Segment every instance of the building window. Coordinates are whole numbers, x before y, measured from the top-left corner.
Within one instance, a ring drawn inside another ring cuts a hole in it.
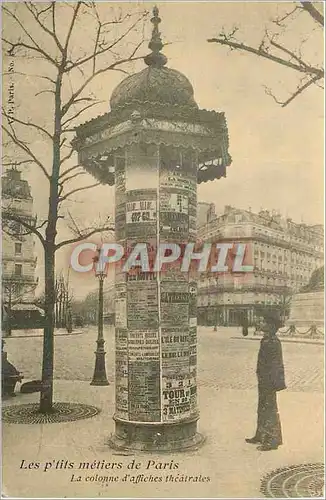
[[[20,255],[22,252],[22,244],[20,243],[15,243],[15,255]]]
[[[22,276],[22,264],[15,264],[15,275],[18,276]]]

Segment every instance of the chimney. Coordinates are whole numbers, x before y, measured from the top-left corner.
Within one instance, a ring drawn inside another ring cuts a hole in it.
[[[17,169],[13,167],[13,168],[7,170],[6,173],[7,178],[11,179],[9,180],[17,181],[21,180],[21,172],[17,170]]]

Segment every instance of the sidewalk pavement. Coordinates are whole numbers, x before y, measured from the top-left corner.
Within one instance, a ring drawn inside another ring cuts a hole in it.
[[[249,327],[248,336],[244,337],[242,334],[242,327],[219,327],[216,333],[232,339],[253,340],[259,340],[263,337],[263,333],[255,333],[255,329],[253,327]],[[315,338],[307,336],[306,337],[297,335],[289,336],[285,335],[281,333],[277,333],[278,337],[280,338],[281,342],[289,342],[305,344],[311,344],[324,345],[325,342],[324,337]],[[202,327],[201,325],[200,329],[203,333],[207,333],[210,331],[214,331],[214,326],[208,327]]]
[[[12,338],[24,338],[43,337],[43,329],[32,329],[28,330],[24,329],[25,330],[13,330],[11,336],[4,336],[3,339],[4,340]],[[76,329],[71,332],[69,332],[64,328],[59,328],[54,330],[54,336],[69,336],[82,334],[84,332],[81,330],[76,330]]]
[[[227,338],[250,340],[259,340],[262,338],[262,334],[255,334],[255,329],[252,327],[249,328],[249,333],[247,337],[242,336],[242,327],[224,327],[218,326],[217,335]],[[303,343],[324,345],[324,337],[316,338],[297,336],[284,336],[281,334],[277,334],[282,342],[286,342]],[[34,330],[13,330],[11,337],[3,337],[4,340],[12,338],[22,338],[43,337],[43,329],[36,329]],[[75,329],[69,334],[66,329],[55,329],[55,336],[70,336],[83,334],[86,329]],[[205,333],[214,332],[214,326],[199,326],[198,328],[200,332]]]
[[[278,335],[278,336],[282,343],[286,342],[304,344],[323,345],[325,344],[324,339],[320,338],[305,338],[287,337],[280,335]],[[254,335],[249,335],[245,337],[243,336],[233,336],[230,338],[240,340],[238,339],[245,340],[261,340],[263,336],[264,335],[258,334]]]
[[[199,385],[199,407],[201,411],[198,430],[207,437],[205,444],[197,451],[164,455],[138,453],[134,456],[115,452],[105,444],[108,437],[114,430],[113,416],[114,410],[114,385],[103,387],[90,386],[88,382],[55,380],[55,401],[68,401],[94,405],[102,410],[94,418],[59,424],[3,424],[3,493],[10,496],[23,497],[72,497],[83,498],[92,497],[113,498],[130,497],[153,498],[198,498],[202,497],[215,498],[262,498],[260,491],[260,481],[265,474],[284,466],[305,463],[323,462],[323,393],[316,393],[281,391],[278,396],[280,414],[282,423],[284,444],[277,451],[259,452],[254,445],[245,444],[244,438],[252,436],[255,430],[257,397],[256,390],[215,389]],[[78,463],[95,461],[122,462],[122,470],[78,470]],[[161,482],[140,482],[136,484],[121,480],[126,473],[133,475],[142,473],[148,480],[150,475],[164,478]],[[168,473],[180,479],[182,475],[210,477],[210,482],[164,482]],[[16,398],[4,402],[4,406],[38,401],[39,394],[17,394]],[[75,469],[51,469],[45,472],[43,463],[54,460],[74,462]],[[154,460],[156,465],[162,462],[180,464],[176,470],[145,469],[149,460]],[[134,457],[143,467],[135,471],[126,469]],[[39,468],[27,469],[25,465],[32,462],[41,464]],[[118,476],[118,482],[106,482],[105,476]],[[73,474],[75,480],[80,475],[81,481],[72,481]]]

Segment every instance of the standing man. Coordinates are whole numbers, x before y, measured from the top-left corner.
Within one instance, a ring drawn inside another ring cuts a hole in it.
[[[276,450],[282,443],[282,434],[280,421],[277,404],[277,391],[286,389],[284,373],[284,369],[281,343],[276,334],[281,325],[280,320],[276,312],[270,311],[262,314],[262,320],[260,324],[260,329],[264,334],[260,344],[257,367],[258,389],[258,414],[257,429],[253,438],[246,438],[246,443],[260,443],[259,450],[263,451]]]
[[[248,336],[248,327],[249,323],[248,322],[247,312],[246,310],[243,314],[242,323],[242,335],[244,336]]]

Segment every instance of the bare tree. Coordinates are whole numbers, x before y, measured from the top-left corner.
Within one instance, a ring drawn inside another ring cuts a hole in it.
[[[55,288],[56,292],[55,315],[55,323],[57,328],[65,328],[67,327],[69,312],[71,308],[71,304],[73,299],[73,294],[69,286],[69,282],[64,277],[62,273],[56,278]]]
[[[37,75],[27,75],[40,82],[40,90],[35,97],[35,108],[37,108],[37,98],[49,99],[47,109],[52,109],[48,127],[35,119],[27,119],[22,108],[13,113],[8,109],[3,109],[5,141],[11,141],[17,155],[18,150],[22,156],[21,161],[31,163],[47,183],[48,195],[48,213],[43,221],[28,221],[14,210],[3,209],[3,224],[17,222],[28,232],[33,233],[44,249],[45,305],[46,324],[44,331],[42,374],[42,389],[40,401],[40,411],[44,413],[53,411],[53,374],[55,283],[55,252],[65,245],[81,241],[97,233],[112,230],[112,225],[108,223],[82,229],[78,227],[70,239],[57,241],[58,222],[62,215],[62,204],[76,193],[95,187],[99,182],[73,187],[74,183],[85,173],[79,164],[71,164],[75,153],[70,143],[75,128],[85,112],[99,103],[89,92],[90,85],[96,79],[112,71],[126,72],[124,65],[140,58],[138,54],[143,42],[142,23],[147,13],[141,10],[125,15],[120,7],[115,14],[113,7],[106,7],[110,12],[110,19],[103,20],[103,7],[94,2],[79,1],[74,3],[66,2],[53,2],[45,3],[33,2],[6,4],[2,7],[3,19],[3,43],[9,57],[20,57],[38,62],[40,70]],[[49,147],[50,154],[45,161],[35,146],[40,140]],[[89,31],[93,29],[93,41],[85,35],[85,25]],[[11,66],[10,73],[16,73]]]
[[[314,270],[311,276],[309,282],[299,291],[302,292],[320,291],[324,290],[324,266],[323,266]]]
[[[286,286],[282,288],[281,293],[279,293],[278,299],[278,303],[277,307],[280,313],[282,324],[284,324],[289,314],[290,310],[291,301],[293,296],[293,291],[290,287]]]
[[[270,88],[265,87],[265,91],[269,95],[279,104],[283,107],[285,107],[306,90],[313,85],[317,85],[323,88],[321,83],[324,78],[324,70],[322,62],[318,65],[309,62],[303,54],[303,46],[308,41],[313,25],[309,26],[309,32],[305,38],[297,41],[297,46],[293,48],[288,46],[288,42],[282,43],[282,36],[289,32],[291,28],[290,23],[299,15],[308,15],[318,30],[323,34],[324,20],[323,13],[311,1],[303,1],[299,2],[294,2],[293,7],[283,15],[271,21],[273,30],[265,29],[265,33],[259,45],[255,47],[235,38],[240,28],[236,27],[227,33],[223,30],[217,37],[208,39],[208,43],[216,43],[230,48],[230,49],[249,53],[277,64],[290,69],[298,74],[298,82],[297,87],[287,99],[278,99]],[[319,6],[323,9],[322,3],[318,2]]]
[[[76,314],[84,320],[85,324],[96,324],[98,311],[99,295],[99,291],[97,287],[96,289],[88,293],[84,299],[74,303],[73,306],[74,313]],[[114,288],[106,289],[104,291],[105,302],[104,309],[104,317],[111,316],[114,312]]]
[[[25,296],[29,293],[34,292],[37,286],[38,282],[33,280],[31,283],[26,282],[26,277],[15,275],[14,273],[8,276],[4,275],[2,278],[2,302],[5,307],[6,318],[6,322],[5,329],[8,336],[10,336],[12,332],[12,317],[13,313],[12,308],[17,304],[23,300]]]
[[[56,328],[66,328],[67,326],[68,313],[69,313],[74,296],[68,281],[62,273],[57,274],[55,281],[55,316],[54,323]],[[37,299],[37,303],[40,307],[44,308],[45,302],[45,294],[46,293],[42,292]]]

